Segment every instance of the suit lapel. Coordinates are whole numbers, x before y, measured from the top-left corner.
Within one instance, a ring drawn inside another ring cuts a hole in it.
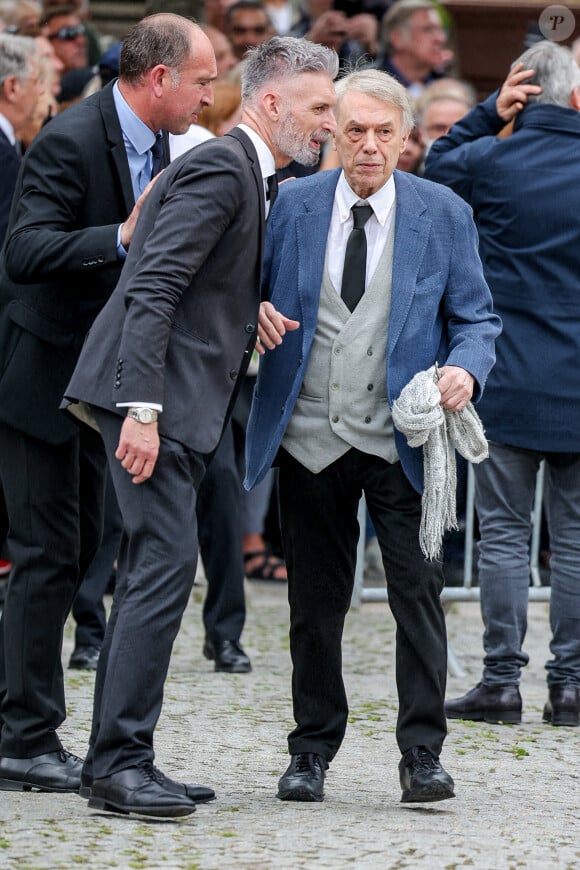
[[[304,210],[296,215],[295,224],[298,259],[297,290],[304,315],[305,334],[314,332],[317,320],[320,290],[322,282],[328,234],[336,186],[340,175],[340,169],[313,176],[313,183],[303,200]]]
[[[99,94],[101,112],[105,129],[109,143],[110,151],[120,185],[127,215],[132,211],[135,202],[128,161],[122,131],[117,113],[115,108],[112,90],[113,84],[109,84]]]
[[[226,135],[237,139],[243,147],[249,161],[260,205],[260,210],[259,214],[260,222],[260,237],[261,251],[263,251],[263,247],[265,223],[265,200],[264,183],[257,153],[255,148],[251,140],[244,131],[237,127],[229,131]]]
[[[395,231],[392,276],[392,296],[389,329],[389,342],[388,355],[390,356],[401,334],[410,310],[414,294],[418,272],[424,257],[431,225],[431,221],[426,212],[426,205],[404,174],[396,171],[394,176],[396,188],[396,208]]]

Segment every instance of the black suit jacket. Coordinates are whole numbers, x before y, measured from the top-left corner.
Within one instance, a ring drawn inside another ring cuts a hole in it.
[[[5,237],[11,205],[17,178],[21,162],[21,158],[12,144],[0,129],[0,244],[1,246]]]
[[[256,333],[264,227],[264,190],[258,159],[251,141],[242,130],[235,129],[225,136],[202,143],[173,162],[156,184],[142,210],[119,285],[91,329],[66,395],[70,399],[78,399],[125,416],[126,408],[116,408],[118,402],[147,402],[163,404],[158,431],[203,454],[216,447],[241,374],[246,370]]]
[[[0,260],[0,419],[17,429],[52,443],[62,443],[76,431],[75,424],[58,410],[88,328],[118,282],[123,263],[117,256],[117,229],[133,208],[134,198],[126,151],[110,85],[50,121],[38,135],[26,153],[16,189],[4,251]]]

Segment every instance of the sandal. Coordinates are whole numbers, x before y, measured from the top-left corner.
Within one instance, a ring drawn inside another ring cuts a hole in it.
[[[278,582],[286,582],[287,578],[285,562],[282,558],[275,556],[267,550],[261,550],[248,552],[243,554],[243,558],[246,578]],[[277,576],[277,572],[281,572],[282,568],[284,571],[284,576]],[[257,563],[250,568],[247,566],[253,562]]]

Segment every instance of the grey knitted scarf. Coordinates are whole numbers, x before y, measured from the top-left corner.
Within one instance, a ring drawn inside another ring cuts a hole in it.
[[[447,412],[440,406],[440,394],[436,384],[438,378],[435,365],[427,370],[416,374],[393,404],[392,415],[395,426],[405,436],[410,447],[423,447],[424,467],[424,490],[422,498],[422,514],[420,530],[420,546],[426,557],[432,560],[440,553],[444,531],[457,528],[456,509],[456,465],[454,448],[471,463],[479,463],[488,457],[488,446],[481,422],[470,401],[461,411]]]

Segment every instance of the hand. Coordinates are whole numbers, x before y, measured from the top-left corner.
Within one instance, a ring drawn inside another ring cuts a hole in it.
[[[258,337],[256,345],[256,350],[263,355],[266,349],[272,350],[278,345],[282,344],[282,338],[287,331],[293,331],[299,328],[300,322],[288,318],[276,310],[274,306],[268,302],[261,302],[258,323]]]
[[[126,469],[128,473],[133,475],[133,483],[138,484],[148,480],[153,472],[159,451],[159,437],[157,423],[142,424],[130,417],[126,417],[122,425],[118,447],[114,455],[121,463],[122,467]]]
[[[351,17],[347,23],[349,40],[359,43],[365,52],[372,57],[376,56],[378,52],[378,20],[375,15],[366,13],[361,13]]]
[[[150,181],[139,197],[126,221],[121,226],[121,231],[120,240],[123,247],[128,250],[130,245],[136,224],[142,207],[150,191],[155,183],[161,176],[164,171],[164,169]]]
[[[475,380],[473,376],[463,368],[456,366],[448,365],[439,368],[439,378],[437,386],[441,394],[440,404],[443,409],[449,411],[461,411],[471,399],[473,394]]]
[[[314,22],[311,29],[305,36],[309,41],[321,44],[338,51],[348,37],[348,21],[344,12],[330,10],[321,14]]]
[[[539,85],[522,83],[534,75],[534,69],[523,69],[523,64],[518,62],[510,71],[500,90],[496,102],[496,109],[498,114],[506,123],[513,119],[524,107],[528,100],[528,96],[541,93],[542,89]]]

